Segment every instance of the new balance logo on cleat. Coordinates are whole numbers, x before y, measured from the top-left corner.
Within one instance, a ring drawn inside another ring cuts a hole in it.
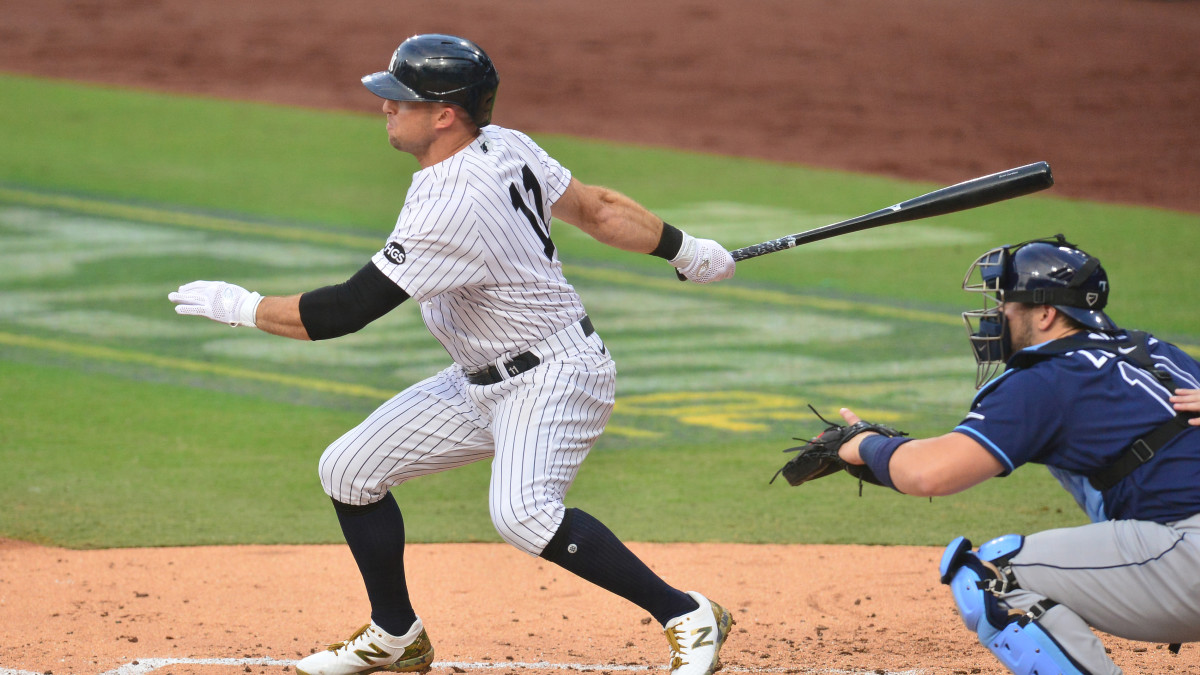
[[[693,630],[693,634],[699,634],[699,637],[693,642],[692,649],[714,644],[711,640],[705,640],[713,631],[715,628],[708,626],[695,630]]]
[[[368,643],[370,651],[363,649],[355,650],[354,654],[368,664],[372,664],[376,661],[386,659],[392,655],[373,643]]]
[[[406,635],[397,637],[384,631],[373,623],[364,626],[346,641],[333,644],[327,649],[304,658],[296,666],[296,675],[346,675],[367,674],[381,671],[392,672],[423,672],[429,670],[434,658],[434,650],[419,618]]]

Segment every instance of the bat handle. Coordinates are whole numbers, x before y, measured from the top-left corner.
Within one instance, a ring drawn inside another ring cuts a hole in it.
[[[794,237],[789,237],[773,242],[776,248],[769,248],[766,246],[772,242],[731,250],[730,253],[735,263],[749,258],[756,257],[765,253],[770,252],[784,248],[790,248],[795,246],[795,241]],[[676,275],[679,281],[687,281],[687,277],[682,274],[678,269],[675,269]]]

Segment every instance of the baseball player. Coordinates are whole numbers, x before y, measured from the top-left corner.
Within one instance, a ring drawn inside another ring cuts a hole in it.
[[[849,465],[865,465],[881,484],[917,496],[951,495],[1029,462],[1044,464],[1088,514],[1091,524],[1028,535],[1008,534],[987,542],[975,552],[963,536],[949,544],[939,564],[943,582],[949,584],[967,627],[1014,673],[1120,674],[1090,627],[1132,640],[1178,643],[1200,640],[1200,432],[1195,415],[1200,406],[1200,363],[1172,345],[1140,331],[1119,329],[1103,311],[1109,291],[1107,275],[1098,260],[1058,236],[985,252],[969,269],[963,289],[984,294],[984,310],[964,313],[983,383],[1003,364],[1007,368],[979,390],[965,419],[951,432],[935,438],[913,439],[867,432],[849,437],[838,452]],[[847,425],[861,422],[851,410],[841,409]]]
[[[364,580],[371,606],[371,621],[347,640],[299,661],[296,672],[306,675],[428,670],[435,654],[423,624],[410,603],[404,569],[404,523],[390,488],[410,479],[490,459],[489,515],[502,538],[521,550],[543,558],[642,607],[663,625],[671,650],[670,670],[677,675],[706,675],[718,669],[718,653],[733,621],[728,611],[699,593],[672,588],[637,558],[597,519],[562,502],[584,459],[605,426],[614,407],[615,365],[573,287],[566,281],[550,231],[551,214],[613,247],[663,257],[692,282],[707,283],[732,277],[736,268],[729,252],[715,241],[695,238],[667,224],[622,193],[582,183],[524,134],[489,124],[499,80],[492,62],[476,44],[458,37],[433,34],[410,37],[396,49],[387,69],[361,78],[367,89],[382,98],[389,143],[419,162],[392,235],[366,265],[344,283],[286,297],[265,297],[225,282],[196,281],[168,295],[177,312],[299,339],[323,340],[354,332],[411,298],[419,304],[424,321],[454,361],[448,368],[402,391],[329,446],[319,460],[319,475]]]

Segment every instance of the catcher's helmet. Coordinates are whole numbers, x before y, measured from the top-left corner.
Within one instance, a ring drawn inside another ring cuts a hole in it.
[[[980,367],[978,387],[1011,356],[1011,345],[999,303],[1010,302],[1049,305],[1091,330],[1110,332],[1118,330],[1116,324],[1102,311],[1107,302],[1109,291],[1107,275],[1099,261],[1059,235],[990,250],[971,264],[963,283],[963,290],[984,294],[984,310],[963,312],[974,353]],[[978,321],[978,329],[972,324]]]
[[[438,34],[425,34],[409,37],[395,50],[387,70],[364,76],[361,81],[371,92],[382,98],[400,101],[427,101],[454,104],[464,109],[478,127],[489,125],[499,81],[498,75],[492,62],[483,50],[471,41],[454,36]]]

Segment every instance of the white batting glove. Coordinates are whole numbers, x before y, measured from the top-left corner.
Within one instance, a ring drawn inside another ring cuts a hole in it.
[[[682,245],[677,256],[669,262],[688,280],[702,284],[728,279],[734,276],[736,264],[731,254],[718,242],[708,239],[697,239],[684,232]]]
[[[179,287],[178,291],[169,294],[168,299],[176,304],[175,310],[177,314],[201,316],[235,327],[240,326],[256,327],[255,319],[257,307],[263,297],[258,293],[249,291],[239,286],[221,281],[195,281]]]

